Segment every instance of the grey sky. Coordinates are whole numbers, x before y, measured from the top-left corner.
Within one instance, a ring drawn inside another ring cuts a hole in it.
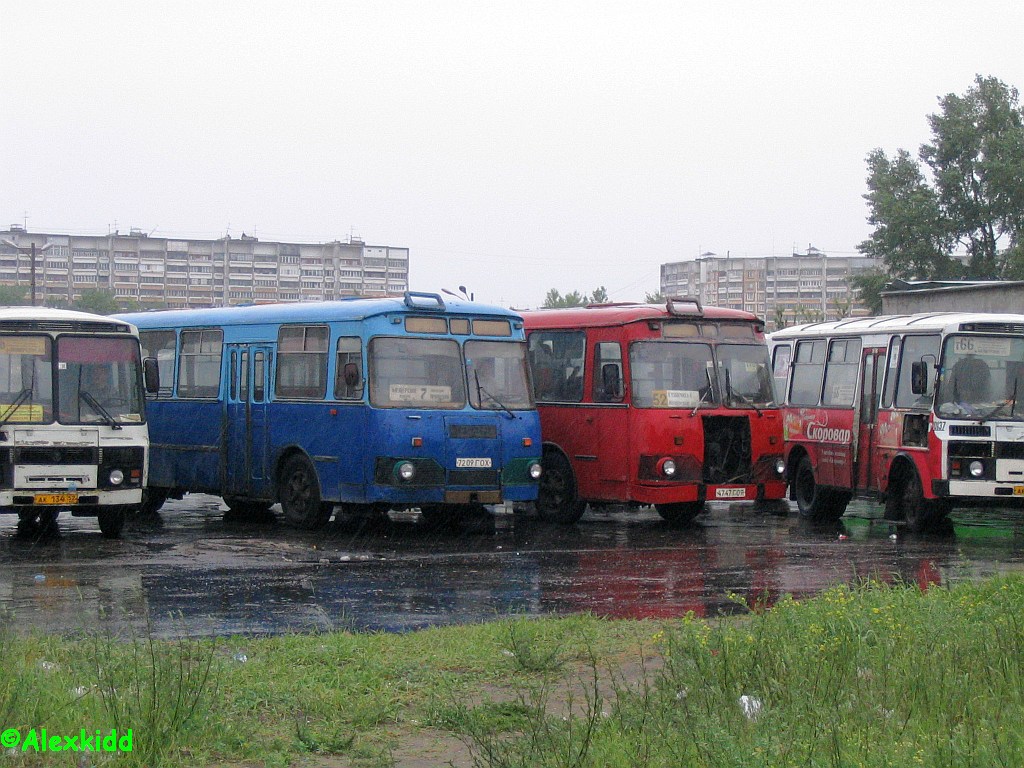
[[[102,232],[135,227],[166,237],[241,236],[315,242],[349,237],[411,248],[411,288],[430,291],[465,284],[479,299],[523,307],[540,305],[548,289],[589,291],[604,284],[613,300],[639,300],[658,289],[658,264],[710,251],[740,255],[785,254],[812,244],[833,254],[852,254],[866,234],[865,158],[873,147],[915,149],[929,137],[926,119],[943,93],[964,93],[979,72],[1024,88],[1024,5],[1017,0],[899,2],[499,2],[34,2],[0,1],[0,225],[28,222],[29,230]]]

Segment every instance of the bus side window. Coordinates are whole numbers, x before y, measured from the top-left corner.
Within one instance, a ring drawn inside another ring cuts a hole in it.
[[[534,375],[535,399],[540,402],[578,402],[582,399],[585,352],[585,334],[580,331],[535,331],[530,335],[528,348]]]
[[[824,380],[825,382],[822,404],[826,406],[841,407],[853,406],[861,354],[861,339],[836,339],[831,342]]]
[[[595,345],[594,352],[594,362],[593,401],[598,402],[620,402],[623,397],[623,381],[621,348],[618,342],[600,342]]]
[[[361,338],[357,337],[342,337],[338,339],[337,348],[334,395],[335,399],[358,400],[362,398],[364,384],[362,369]]]
[[[773,375],[777,399],[781,404],[786,402],[790,364],[792,357],[792,347],[788,344],[780,344],[774,349],[773,368]]]
[[[176,333],[172,330],[160,330],[156,331],[142,331],[139,335],[143,358],[156,358],[159,375],[160,388],[156,395],[156,399],[170,397],[173,390],[176,347]]]
[[[789,401],[789,405],[806,406],[813,406],[819,403],[825,359],[826,344],[825,340],[797,341],[792,372],[791,391]]]
[[[902,338],[897,336],[892,339],[890,346],[886,369],[884,389],[881,404],[881,408],[888,408],[892,407],[894,399],[900,354],[902,343]]]
[[[178,393],[180,397],[217,398],[220,391],[221,366],[223,331],[219,329],[203,329],[205,330],[182,331],[180,363],[178,375]]]
[[[930,406],[933,395],[933,377],[929,376],[923,393],[918,394],[914,393],[911,380],[912,376],[913,364],[929,356],[932,361],[937,360],[939,352],[939,336],[905,336],[903,344],[903,354],[900,361],[898,381],[896,392],[896,406],[903,408],[922,408]],[[934,364],[928,368],[934,372]]]
[[[322,400],[326,394],[329,332],[327,326],[282,326],[279,331],[275,396],[281,398]]]

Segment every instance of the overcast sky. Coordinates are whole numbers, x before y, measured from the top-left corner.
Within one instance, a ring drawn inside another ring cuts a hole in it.
[[[866,235],[865,158],[872,148],[915,150],[930,137],[926,119],[943,93],[964,93],[979,73],[1024,89],[1024,4],[1020,0],[801,2],[431,2],[67,2],[0,0],[0,226],[27,223],[30,231],[98,233],[136,228],[164,237],[258,236],[262,239],[313,242],[360,237],[370,244],[409,247],[411,289],[430,292],[465,284],[479,299],[523,308],[540,305],[549,289],[588,292],[603,284],[614,301],[638,300],[659,288],[659,264],[701,254],[782,255],[814,245],[833,255],[852,255]]]

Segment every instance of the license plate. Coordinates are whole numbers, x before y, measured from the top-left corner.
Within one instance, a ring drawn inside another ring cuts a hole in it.
[[[746,498],[746,490],[743,488],[717,488],[715,494],[716,498]]]
[[[1024,486],[1014,486],[1013,491],[1013,496],[1024,496]]]
[[[34,499],[34,503],[40,505],[69,505],[78,503],[79,497],[77,493],[55,493],[53,494],[35,494]]]
[[[456,468],[490,468],[492,465],[491,458],[456,458]]]

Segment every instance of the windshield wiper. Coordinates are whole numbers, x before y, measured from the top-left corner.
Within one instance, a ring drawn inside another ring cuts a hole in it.
[[[489,400],[493,402],[511,418],[516,418],[515,413],[508,408],[504,403],[485,389],[480,383],[478,373],[474,368],[474,378],[478,393],[478,402],[482,400],[482,396],[486,396]]]
[[[5,425],[8,421],[16,412],[21,405],[32,396],[32,388],[26,388],[21,391],[17,397],[0,416],[0,426]]]
[[[99,414],[112,429],[119,430],[123,428],[106,409],[88,392],[83,391],[79,393],[80,398],[84,401]]]
[[[1013,391],[1011,396],[997,405],[987,413],[980,416],[977,419],[979,423],[989,420],[1008,404],[1011,404],[1010,415],[1012,419],[1016,405],[1017,393],[1017,388],[1019,380],[1015,378]]]
[[[705,368],[706,377],[708,385],[706,390],[700,397],[690,414],[691,417],[695,415],[700,407],[702,405],[706,398],[710,397],[713,388],[710,371],[709,369]]]

